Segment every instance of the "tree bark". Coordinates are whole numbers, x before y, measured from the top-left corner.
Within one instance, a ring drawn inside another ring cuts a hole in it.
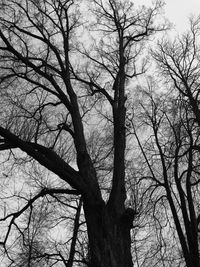
[[[89,267],[133,267],[131,252],[131,244],[130,229],[132,228],[132,224],[134,216],[134,211],[131,209],[126,209],[121,216],[113,216],[113,213],[103,201],[97,205],[93,205],[85,203],[84,205],[84,209],[88,231],[89,245]]]

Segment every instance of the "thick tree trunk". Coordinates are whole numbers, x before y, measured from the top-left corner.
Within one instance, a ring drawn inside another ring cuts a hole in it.
[[[130,230],[132,226],[134,215],[133,209],[128,209],[124,211],[124,213],[117,217],[113,216],[113,212],[110,211],[103,201],[101,205],[91,205],[84,204],[84,208],[88,231],[89,245],[89,267],[131,267],[133,266],[131,254],[131,245]]]

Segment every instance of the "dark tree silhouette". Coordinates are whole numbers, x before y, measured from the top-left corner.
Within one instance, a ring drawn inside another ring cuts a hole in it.
[[[140,112],[140,118],[143,118],[143,125],[147,126],[145,142],[139,137],[137,131],[135,133],[143,155],[147,167],[143,178],[146,182],[148,186],[149,198],[153,199],[154,214],[160,224],[160,230],[165,235],[165,230],[170,232],[180,240],[174,247],[176,252],[174,255],[174,264],[182,264],[188,267],[199,266],[200,262],[199,251],[199,175],[199,101],[199,27],[200,23],[199,18],[195,19],[193,17],[190,21],[190,30],[181,36],[176,37],[174,41],[169,41],[165,39],[158,43],[157,51],[151,52],[158,65],[158,72],[163,78],[161,85],[162,90],[159,90],[158,85],[150,78],[146,91],[143,87],[142,115]],[[166,245],[167,236],[162,244],[163,250]],[[173,218],[175,227],[170,227]],[[174,239],[169,239],[172,243]]]
[[[9,0],[1,2],[0,29],[1,106],[2,111],[0,131],[1,141],[0,150],[10,150],[15,159],[23,156],[23,162],[28,164],[37,162],[57,176],[62,182],[62,188],[47,186],[33,197],[27,201],[26,205],[16,213],[6,214],[2,221],[11,218],[7,233],[1,243],[7,250],[7,241],[13,225],[16,225],[17,218],[40,198],[46,196],[56,196],[68,194],[82,196],[84,214],[86,221],[89,244],[88,261],[88,266],[102,267],[133,266],[131,254],[131,239],[130,232],[135,213],[133,208],[125,206],[126,192],[125,158],[126,144],[126,104],[128,88],[128,81],[140,74],[144,73],[146,64],[144,47],[147,40],[157,32],[169,27],[164,23],[156,26],[155,21],[163,5],[162,1],[156,1],[154,5],[150,8],[143,7],[138,10],[131,1],[107,0],[108,1],[94,0],[89,2],[91,10],[86,12],[85,5],[79,1],[66,0],[28,1]],[[92,136],[99,141],[98,148],[92,147]],[[69,258],[65,266],[70,266],[73,258]],[[105,148],[103,142],[108,144]],[[85,21],[90,16],[89,22]],[[89,34],[91,28],[93,32]]]
[[[154,260],[160,250],[161,252],[160,262],[162,260],[164,266],[170,266],[170,262],[175,265],[185,262],[187,266],[198,266],[199,256],[199,237],[198,232],[199,196],[198,192],[199,182],[198,176],[199,170],[199,153],[196,149],[196,146],[199,141],[199,131],[190,107],[180,94],[173,88],[160,92],[159,91],[156,83],[151,80],[148,85],[148,90],[143,88],[140,113],[140,127],[134,127],[135,131],[134,133],[140,147],[143,158],[139,163],[144,166],[138,173],[138,183],[144,188],[144,194],[143,198],[147,199],[147,206],[149,206],[151,219],[157,225],[156,234],[159,237],[155,245],[159,247],[154,255]],[[138,137],[142,130],[145,134],[145,138]],[[161,263],[157,262],[159,267]],[[176,241],[179,237],[179,242]]]
[[[184,34],[172,43],[165,41],[158,45],[158,50],[153,54],[161,70],[164,75],[176,90],[180,96],[177,105],[182,110],[177,113],[185,113],[183,118],[182,118],[176,123],[174,131],[176,135],[176,159],[174,164],[177,189],[180,199],[180,204],[182,213],[184,229],[176,222],[176,218],[174,217],[179,238],[185,260],[187,266],[199,266],[200,262],[199,251],[199,218],[198,193],[199,179],[198,175],[199,171],[199,128],[200,124],[199,93],[199,37],[200,32],[199,29],[200,22],[199,18],[190,18],[190,29]],[[179,167],[180,158],[187,156],[186,163],[187,168]],[[179,176],[180,169],[182,169],[182,174]],[[182,147],[184,147],[185,152],[182,151]],[[181,181],[184,181],[184,187],[181,182]]]

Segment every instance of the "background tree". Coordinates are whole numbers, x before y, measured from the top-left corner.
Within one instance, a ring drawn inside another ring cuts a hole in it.
[[[187,128],[193,129],[187,132],[189,132],[187,137],[190,143],[190,147],[188,149],[188,160],[190,163],[188,166],[188,173],[186,180],[186,194],[189,211],[185,210],[184,219],[186,240],[185,251],[183,251],[187,266],[198,266],[199,264],[199,217],[198,193],[199,179],[198,161],[199,155],[199,113],[199,45],[199,28],[200,22],[199,18],[190,18],[190,29],[182,36],[180,38],[176,38],[173,43],[167,42],[160,43],[158,51],[155,52],[154,55],[164,75],[167,79],[169,78],[172,85],[179,93],[182,100],[181,102],[183,107],[187,113]],[[196,191],[194,191],[193,187],[196,187]]]
[[[190,20],[190,30],[180,37],[176,37],[174,41],[169,41],[165,39],[158,43],[157,51],[151,52],[158,65],[158,73],[163,75],[163,80],[156,83],[149,79],[147,88],[142,91],[141,109],[139,113],[139,121],[140,127],[135,129],[135,135],[141,149],[146,167],[140,175],[139,179],[146,188],[145,195],[152,201],[154,218],[155,217],[159,227],[162,239],[160,246],[167,267],[170,261],[167,253],[168,251],[175,251],[172,260],[172,264],[183,266],[199,266],[199,48],[198,44],[199,40],[199,18]],[[145,129],[145,135],[139,138],[139,134]],[[175,243],[175,237],[179,237],[179,242]],[[159,84],[160,88],[155,84]],[[169,246],[173,246],[173,250]]]
[[[126,104],[129,80],[145,71],[145,62],[140,55],[144,50],[145,42],[156,32],[167,28],[166,23],[156,26],[155,21],[163,5],[161,1],[156,1],[154,5],[150,8],[143,7],[138,11],[131,1],[120,1],[116,0],[100,1],[94,0],[90,2],[92,13],[85,13],[85,6],[79,1],[64,0],[34,1],[25,1],[10,0],[1,2],[0,31],[1,105],[1,124],[0,128],[1,142],[0,150],[10,149],[12,158],[21,158],[25,166],[38,163],[53,173],[49,178],[49,182],[29,199],[23,209],[16,207],[17,211],[10,214],[5,209],[5,215],[1,221],[5,222],[10,218],[7,233],[1,242],[8,255],[8,238],[16,219],[39,198],[51,194],[57,199],[59,194],[82,195],[83,209],[86,221],[89,244],[88,259],[87,266],[132,266],[130,229],[135,215],[133,208],[125,206],[126,192],[125,158],[126,146]],[[97,40],[90,39],[91,45],[87,50],[89,34],[86,27],[81,21],[81,16],[92,14],[92,22],[98,32]],[[92,157],[91,146],[92,134],[88,135],[95,129],[97,135],[101,131],[96,161]],[[108,148],[102,148],[102,143],[109,135]],[[107,168],[99,168],[105,160]],[[70,266],[70,258],[62,263]],[[107,129],[112,129],[111,135],[107,133]]]
[[[158,238],[155,249],[155,255],[153,251],[149,254],[154,256],[154,264],[157,257],[156,264],[166,266],[177,265],[184,266],[183,259],[185,260],[186,266],[199,266],[199,247],[198,228],[199,196],[198,191],[199,153],[194,148],[199,141],[199,131],[191,116],[191,109],[178,93],[172,89],[164,94],[164,90],[155,92],[156,84],[149,81],[147,92],[143,90],[141,104],[144,112],[140,112],[140,118],[144,118],[139,129],[135,130],[135,134],[139,144],[144,161],[143,162],[144,167],[138,174],[138,182],[145,188],[144,195],[148,200],[147,204],[150,210],[151,220],[155,222],[155,231]],[[138,137],[141,130],[146,132],[144,139]],[[179,242],[176,241],[178,236]]]

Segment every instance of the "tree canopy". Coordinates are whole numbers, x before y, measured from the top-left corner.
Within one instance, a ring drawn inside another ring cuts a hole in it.
[[[170,29],[170,24],[163,16],[164,2],[157,0],[149,6],[136,6],[132,0],[95,0],[82,2],[78,0],[9,0],[0,2],[0,129],[1,179],[0,224],[2,230],[0,236],[0,255],[3,266],[66,266],[115,267],[176,266],[199,267],[199,226],[200,220],[199,191],[199,135],[200,119],[199,96],[199,36],[200,22],[199,18],[191,18],[189,31],[171,41],[162,35]]]

